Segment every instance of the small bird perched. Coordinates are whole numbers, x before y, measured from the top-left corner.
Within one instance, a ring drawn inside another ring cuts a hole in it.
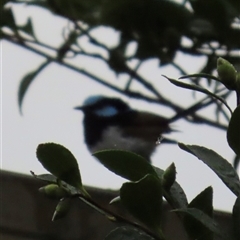
[[[157,145],[156,140],[157,142],[158,137],[164,133],[168,133],[172,130],[169,126],[169,119],[150,113],[131,109],[125,102],[117,98],[111,98],[103,96],[91,96],[85,100],[83,106],[76,107],[75,109],[83,111],[84,115],[83,125],[84,129],[85,141],[90,152],[94,152],[107,149],[118,149],[127,150],[138,154],[150,161],[150,157]]]

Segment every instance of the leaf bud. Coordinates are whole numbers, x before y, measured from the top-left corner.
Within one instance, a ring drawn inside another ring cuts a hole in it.
[[[64,198],[66,199],[61,199],[56,207],[55,211],[52,218],[52,221],[55,221],[66,216],[68,213],[70,209],[71,204],[69,203],[71,203],[71,199],[69,198]]]
[[[39,188],[39,192],[43,193],[48,197],[54,199],[60,199],[64,197],[69,196],[69,192],[63,188],[58,186],[57,184],[50,184],[48,185],[47,185],[43,187]]]
[[[164,171],[163,175],[163,179],[162,181],[163,187],[167,190],[169,190],[175,181],[176,177],[176,168],[174,163],[173,163]]]
[[[236,70],[232,64],[228,61],[220,57],[219,57],[217,61],[217,70],[219,78],[224,85],[230,90],[236,90],[236,74],[237,74]]]

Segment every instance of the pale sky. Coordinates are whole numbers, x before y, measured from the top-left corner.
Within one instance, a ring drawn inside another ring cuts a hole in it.
[[[37,77],[27,93],[23,105],[23,116],[19,112],[17,98],[18,87],[21,79],[25,74],[34,69],[44,60],[40,57],[3,40],[1,44],[1,80],[2,142],[1,165],[2,169],[27,174],[32,170],[38,175],[46,172],[36,158],[35,153],[38,144],[46,142],[54,142],[64,145],[74,154],[78,161],[82,178],[84,184],[104,188],[119,189],[124,180],[110,172],[101,165],[90,155],[83,141],[82,124],[82,113],[72,109],[76,106],[81,105],[86,97],[96,94],[105,94],[111,96],[121,96],[85,77],[63,67],[53,64],[47,68]],[[153,164],[164,169],[174,162],[177,168],[177,180],[186,192],[189,201],[210,185],[214,187],[214,205],[215,209],[231,210],[235,199],[233,194],[210,169],[195,157],[183,151],[176,146],[166,146],[159,146],[153,157]],[[171,138],[175,138],[181,142],[188,144],[196,144],[211,148],[230,161],[232,161],[234,154],[227,144],[225,132],[202,125],[192,125],[180,120],[173,125],[180,132],[171,134]],[[59,44],[62,26],[66,26],[66,21],[49,13],[45,11],[40,11],[35,8],[26,8],[19,6],[16,10],[18,23],[24,24],[28,15],[34,16],[34,24],[38,30],[37,37],[46,41],[50,44]],[[158,70],[158,60],[151,60],[141,69],[141,73],[151,79],[152,82],[163,89],[181,104],[186,105],[193,101],[191,92],[171,85],[161,74],[177,78],[181,76],[177,71],[170,67]],[[126,82],[126,76],[121,76],[117,80],[114,73],[107,70],[106,66],[98,61],[93,62],[82,58],[77,58],[73,63],[89,69],[114,82],[120,86]],[[204,62],[204,58],[194,59],[179,54],[176,61],[190,73],[195,73]],[[123,97],[132,107],[153,112],[162,115],[171,116],[171,112],[157,106]],[[118,38],[114,32],[101,29],[100,35],[96,33],[104,41],[114,42]],[[234,109],[234,97],[228,104]],[[199,99],[203,96],[199,94]],[[212,114],[209,109],[208,114]]]

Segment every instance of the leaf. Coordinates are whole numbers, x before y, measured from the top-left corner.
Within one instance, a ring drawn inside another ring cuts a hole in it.
[[[175,181],[171,187],[169,191],[164,191],[164,188],[163,190],[163,194],[166,200],[175,208],[187,208],[188,204],[187,198],[185,193],[181,186]],[[156,171],[159,178],[162,179],[164,172],[162,169],[155,167],[154,166],[155,171]]]
[[[150,174],[157,176],[157,175],[154,169],[150,163],[142,157],[134,153],[122,150],[102,150],[104,151],[99,151],[94,153],[93,156],[94,156],[107,168],[111,171],[120,176],[127,179],[132,181],[136,181],[144,177],[145,175]]]
[[[22,26],[18,26],[18,29],[21,30],[31,36],[35,38],[34,28],[33,27],[31,18],[29,17],[27,20],[26,24]]]
[[[184,150],[194,155],[199,159],[201,160],[211,168],[225,184],[234,194],[238,196],[240,193],[240,183],[239,178],[235,170],[230,163],[215,152],[214,151],[201,146],[191,145],[186,145],[182,143],[178,143],[179,147]]]
[[[0,27],[4,27],[3,26],[11,28],[12,30],[16,30],[17,27],[15,21],[12,9],[10,8],[2,8],[0,14],[1,12],[1,16]]]
[[[61,180],[64,181],[69,184],[80,190],[84,195],[89,196],[88,194],[82,185],[81,177],[80,174],[77,161],[73,155],[68,149],[61,145],[53,143],[44,143],[46,144],[42,144],[38,145],[37,152],[36,151],[37,157],[38,159],[45,169]]]
[[[63,198],[65,199],[61,199],[58,204],[53,215],[52,220],[53,221],[59,220],[60,219],[66,216],[68,213],[70,209],[71,205],[71,198]]]
[[[159,178],[153,175],[149,174],[140,180],[136,182],[128,182],[123,184],[120,190],[120,194],[121,202],[126,209],[136,218],[147,226],[152,229],[157,233],[161,232],[160,228],[162,211],[162,191],[161,182]]]
[[[197,85],[189,84],[175,80],[176,79],[167,78],[169,77],[163,76],[166,78],[173,84],[176,86],[183,88],[192,90],[206,94],[217,99],[223,103],[227,108],[230,112],[232,115],[232,111],[231,109],[228,105],[224,99],[209,91],[208,90]]]
[[[213,215],[213,190],[211,186],[209,187],[208,187],[200,193],[189,203],[188,207],[192,208],[196,208],[201,210],[205,213],[210,217],[214,216]]]
[[[191,74],[182,76],[178,79],[183,79],[195,77],[198,78],[205,78],[215,80],[219,82],[221,82],[220,79],[219,79],[216,77],[212,75],[204,73],[200,73],[196,74]]]
[[[226,234],[226,233],[221,230],[221,228],[215,221],[202,211],[198,209],[194,208],[188,208],[186,209],[177,209],[172,211],[177,212],[182,212],[191,216],[198,221],[207,228],[215,234],[219,236],[221,239],[230,240],[232,239]]]
[[[49,183],[57,183],[57,178],[54,176],[50,174],[43,174],[37,175],[33,172],[31,170],[31,174],[36,178],[40,180],[45,181]]]
[[[36,69],[24,76],[20,83],[18,91],[18,102],[20,111],[22,114],[22,105],[23,99],[30,85],[36,77],[50,62],[49,60],[48,60],[43,63]]]
[[[105,238],[105,240],[154,240],[153,238],[140,231],[137,229],[127,226],[122,226],[124,227],[119,227],[111,231]]]
[[[238,106],[234,111],[230,120],[229,125],[227,131],[227,140],[229,145],[239,158],[240,156],[240,124],[239,126],[240,120],[240,106]]]
[[[232,218],[233,216],[233,225],[235,237],[236,239],[240,239],[240,196],[238,196],[233,207]]]
[[[184,225],[191,239],[206,240],[213,240],[214,236],[212,232],[206,227],[201,223],[190,215],[186,215],[184,219]],[[208,187],[194,198],[189,204],[188,208],[195,208],[201,210],[211,218],[212,218],[213,214],[213,191],[212,187]]]
[[[60,180],[58,178],[51,174],[43,174],[37,175],[33,172],[31,170],[31,174],[37,179],[44,181],[48,183],[58,183],[56,184],[61,185],[68,190],[71,195],[79,194],[80,192],[80,191],[71,185],[70,185],[65,182],[60,182]]]

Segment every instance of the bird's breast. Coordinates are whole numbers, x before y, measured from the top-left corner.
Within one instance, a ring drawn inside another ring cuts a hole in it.
[[[119,149],[133,152],[138,154],[148,159],[154,150],[156,146],[154,139],[151,141],[148,139],[130,136],[126,136],[123,131],[121,131],[119,127],[115,126],[111,126],[104,130],[102,134],[101,140],[99,141],[95,144],[91,146],[89,146],[89,149],[92,153],[97,151],[109,149]]]

